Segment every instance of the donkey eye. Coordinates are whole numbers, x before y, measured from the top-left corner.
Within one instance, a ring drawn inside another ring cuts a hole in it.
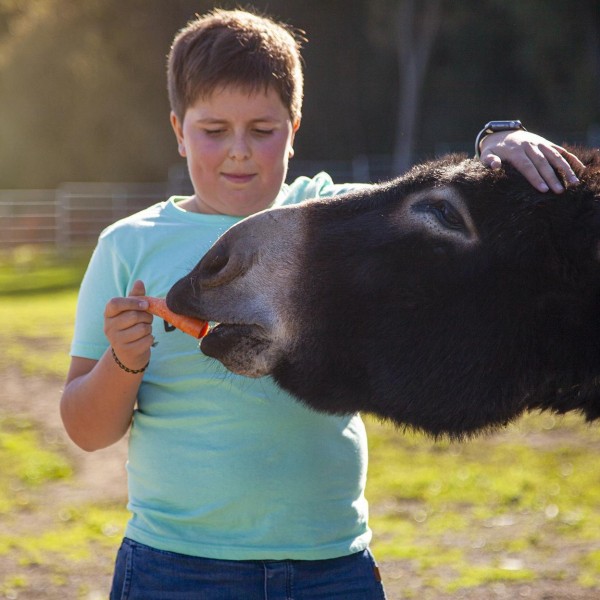
[[[433,213],[440,223],[446,227],[453,229],[465,229],[465,224],[463,219],[459,212],[447,201],[440,201],[428,205],[429,210]]]

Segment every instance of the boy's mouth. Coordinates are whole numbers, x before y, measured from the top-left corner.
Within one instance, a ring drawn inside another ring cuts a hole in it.
[[[254,173],[247,174],[227,173],[222,173],[221,176],[229,182],[237,184],[244,184],[249,182],[255,177]]]

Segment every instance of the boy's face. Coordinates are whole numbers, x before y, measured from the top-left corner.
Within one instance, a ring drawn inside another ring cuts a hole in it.
[[[298,124],[293,125],[288,111],[274,89],[249,93],[242,88],[229,86],[216,91],[206,98],[199,98],[185,113],[183,124],[172,112],[171,122],[177,138],[179,153],[186,158],[195,193],[194,197],[183,204],[186,209],[202,213],[247,216],[270,206],[275,199],[285,179],[289,159],[293,154],[292,144]]]

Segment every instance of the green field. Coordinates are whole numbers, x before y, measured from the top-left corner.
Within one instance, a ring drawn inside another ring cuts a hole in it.
[[[548,415],[530,415],[499,434],[463,443],[435,442],[423,436],[401,431],[367,418],[371,451],[368,490],[374,534],[373,549],[382,565],[390,598],[464,597],[467,590],[481,590],[481,599],[498,585],[533,590],[543,582],[600,594],[600,471],[597,457],[600,450],[600,430],[575,416],[561,419]],[[0,404],[0,597],[23,598],[40,582],[63,592],[65,598],[92,598],[94,566],[103,557],[103,577],[107,576],[127,515],[122,504],[90,503],[78,504],[68,499],[78,477],[67,442],[52,435],[27,410],[11,411],[10,397]],[[34,265],[0,264],[0,280],[6,293],[0,295],[3,320],[0,371],[55,383],[66,373],[76,297],[73,280],[81,276],[81,260],[66,264],[43,266],[38,274]],[[56,269],[55,286],[47,269]],[[83,575],[90,570],[90,582]]]

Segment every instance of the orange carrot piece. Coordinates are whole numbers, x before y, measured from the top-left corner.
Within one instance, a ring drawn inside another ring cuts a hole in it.
[[[147,311],[154,315],[163,319],[174,327],[193,337],[198,339],[204,337],[208,331],[210,325],[206,321],[190,317],[175,313],[168,308],[165,299],[146,296],[142,296],[138,299],[148,301],[149,306]]]

